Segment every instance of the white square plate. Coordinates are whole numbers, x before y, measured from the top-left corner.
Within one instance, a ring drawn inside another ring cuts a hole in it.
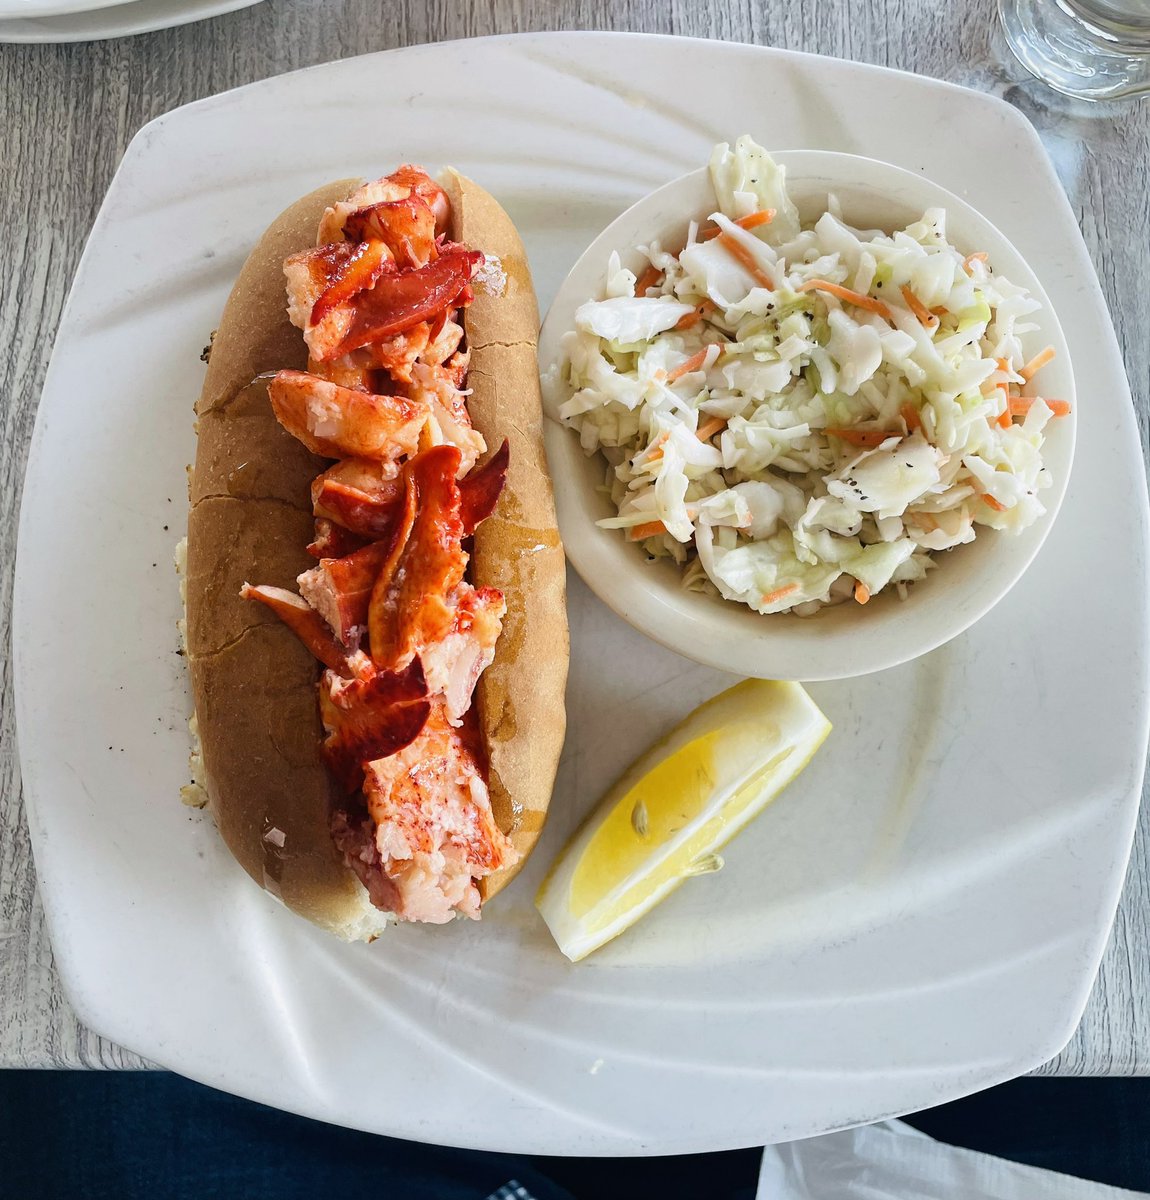
[[[645,36],[561,34],[450,43],[343,61],[191,104],[144,127],[129,148],[93,229],[59,334],[38,417],[22,510],[14,635],[22,767],[39,877],[61,976],[83,1021],[158,1063],[213,1085],[321,1119],[407,1138],[523,1152],[625,1154],[711,1150],[793,1138],[935,1104],[1023,1072],[1057,1052],[1079,1019],[1113,916],[1132,834],[1147,737],[1146,495],[1135,427],[1115,337],[1075,222],[1033,129],[1008,105],[952,86],[883,69],[746,46]],[[561,958],[532,907],[533,888],[568,831],[630,757],[700,700],[731,681],[645,641],[572,581],[571,729],[547,833],[527,870],[477,925],[397,929],[373,946],[342,946],[292,917],[241,874],[205,817],[182,808],[188,696],[175,634],[178,604],[170,555],[184,527],[184,467],[194,453],[190,411],[203,375],[197,358],[244,256],[272,217],[300,194],[331,177],[378,174],[405,160],[456,164],[501,197],[524,233],[544,306],[573,260],[604,225],[643,192],[705,161],[712,142],[745,132],[779,151],[810,146],[872,156],[927,174],[980,208],[1026,255],[1055,304],[1079,375],[1079,449],[1065,509],[1024,582],[971,632],[915,665],[811,690],[837,727],[810,770],[729,849],[725,871],[690,882],[633,932],[577,967]]]

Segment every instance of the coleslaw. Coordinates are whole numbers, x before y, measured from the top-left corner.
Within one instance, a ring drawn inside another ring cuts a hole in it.
[[[559,415],[578,432],[584,451],[606,458],[605,486],[616,513],[598,524],[622,531],[654,557],[671,557],[684,568],[683,585],[747,605],[761,613],[809,613],[850,598],[861,604],[890,587],[902,597],[936,565],[936,554],[973,540],[981,528],[1018,533],[1045,512],[1038,495],[1050,482],[1041,454],[1047,423],[1070,410],[1064,401],[1021,394],[1054,350],[1025,361],[1021,342],[1040,303],[994,271],[983,253],[965,255],[947,240],[945,210],[929,208],[918,221],[892,233],[852,228],[832,195],[815,223],[803,225],[786,189],[785,170],[748,136],[713,150],[709,171],[719,207],[702,227],[692,220],[679,252],[654,243],[638,248],[646,265],[637,276],[612,253],[601,299],[584,302],[563,341],[562,376],[568,394]]]

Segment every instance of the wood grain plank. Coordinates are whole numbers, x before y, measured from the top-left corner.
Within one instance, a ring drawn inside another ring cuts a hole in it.
[[[0,289],[0,324],[5,352],[0,358],[0,640],[9,645],[13,562],[20,489],[36,405],[67,287],[107,184],[131,136],[148,120],[188,101],[286,71],[359,53],[462,37],[550,29],[615,29],[745,41],[871,62],[947,79],[1002,96],[1030,117],[1050,151],[1079,219],[1118,330],[1136,400],[1144,448],[1150,411],[1150,306],[1142,281],[1150,274],[1150,105],[1080,105],[1048,93],[1010,59],[998,33],[992,0],[942,6],[928,0],[823,0],[815,5],[783,0],[730,0],[718,5],[689,0],[298,0],[268,0],[256,7],[177,30],[81,46],[0,46],[0,159],[11,172],[0,194],[0,227],[8,231],[5,288]],[[60,991],[40,908],[21,800],[13,721],[11,662],[0,658],[0,1066],[132,1067],[141,1061],[79,1026]],[[1144,809],[1122,905],[1091,1001],[1073,1042],[1043,1072],[1063,1074],[1150,1074],[1150,810]]]

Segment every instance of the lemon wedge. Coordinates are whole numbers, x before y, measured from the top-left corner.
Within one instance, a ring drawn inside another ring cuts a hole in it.
[[[721,868],[719,850],[802,771],[831,730],[831,724],[798,683],[748,679],[703,704],[631,766],[567,844],[538,891],[536,905],[563,953],[576,962],[631,926],[686,879]]]

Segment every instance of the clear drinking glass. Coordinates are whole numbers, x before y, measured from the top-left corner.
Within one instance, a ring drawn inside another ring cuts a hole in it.
[[[1150,91],[1150,0],[998,0],[1001,18],[1012,51],[1027,69],[1050,86],[1067,95],[1090,100],[1112,99]]]

